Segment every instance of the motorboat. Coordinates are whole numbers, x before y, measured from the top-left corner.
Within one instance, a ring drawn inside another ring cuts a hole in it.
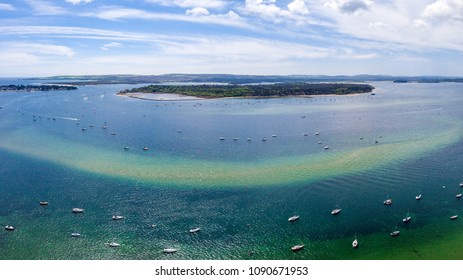
[[[189,232],[192,233],[196,233],[200,231],[200,228],[198,227],[196,228],[190,229]]]
[[[109,245],[109,247],[119,247],[120,245],[120,244],[115,242],[111,242],[107,245]]]
[[[80,208],[73,208],[72,211],[74,213],[83,213],[84,211],[84,209]]]
[[[219,140],[225,140],[225,137],[220,137]]]
[[[405,216],[407,217],[403,218],[403,222],[405,223],[410,221],[411,220],[411,216]]]
[[[288,222],[293,222],[299,219],[301,217],[297,215],[294,216],[292,216],[288,218]]]
[[[393,237],[397,236],[401,233],[400,232],[399,230],[396,230],[392,232],[389,234]]]
[[[124,146],[124,150],[129,150],[131,148],[128,146]]]
[[[120,220],[124,219],[124,216],[118,215],[113,215],[112,218],[114,220]]]
[[[11,231],[15,230],[15,227],[11,225],[6,225],[5,228],[6,230]]]
[[[462,187],[463,187],[463,182],[460,182],[459,186]]]
[[[336,215],[340,213],[342,209],[338,208],[337,208],[331,211],[332,216],[333,215]]]
[[[235,138],[237,137],[233,138],[233,141],[238,141],[239,139],[240,138]]]
[[[247,141],[252,141],[252,138],[247,138]]]
[[[274,137],[274,138],[278,136],[274,134],[271,136]]]
[[[458,215],[454,215],[449,218],[452,220],[454,220],[458,218]]]
[[[456,195],[456,198],[461,198],[462,197],[462,193],[460,193]]]
[[[303,133],[303,136],[308,136],[308,133]]]
[[[71,237],[79,237],[82,235],[80,233],[74,232],[76,233],[71,233]]]
[[[325,146],[324,148],[325,150],[329,149],[329,146]]]
[[[292,247],[291,246],[291,250],[295,252],[298,251],[302,250],[304,247],[304,245],[302,244],[298,245],[296,245]]]
[[[148,151],[148,149],[149,148],[145,147],[144,146],[143,151]]]
[[[38,203],[42,206],[47,206],[49,203],[46,201],[41,201]]]
[[[382,203],[386,205],[391,205],[392,203],[392,199],[388,198],[390,199],[387,199]]]
[[[163,250],[163,253],[169,254],[173,254],[173,253],[177,252],[177,249],[171,248],[167,248]]]
[[[358,247],[359,244],[357,239],[356,237],[352,243],[352,246],[354,249]]]
[[[318,136],[319,134],[319,132],[314,132],[316,133],[314,134]]]
[[[422,196],[421,193],[419,196],[418,194],[415,198],[416,200],[420,200]]]

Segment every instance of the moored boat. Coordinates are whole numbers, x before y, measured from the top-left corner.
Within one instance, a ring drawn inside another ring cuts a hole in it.
[[[352,243],[352,247],[354,248],[357,248],[359,244],[358,243],[358,239],[357,241],[356,237]]]
[[[191,233],[196,233],[200,231],[200,229],[198,226],[197,228],[193,228],[188,231]]]
[[[398,230],[396,230],[392,232],[391,231],[390,236],[394,237],[399,235],[400,233],[400,231]]]
[[[338,208],[337,208],[331,211],[332,216],[333,215],[336,215],[340,213],[342,209]]]
[[[411,220],[411,216],[406,216],[408,217],[403,218],[403,222],[405,222],[405,223],[410,221]]]
[[[38,203],[42,206],[47,206],[49,203],[46,201],[41,201]]]
[[[388,198],[390,199],[386,199],[383,203],[385,205],[391,205],[392,203],[392,199]]]
[[[421,193],[419,196],[418,194],[415,198],[416,200],[420,200],[422,196]]]
[[[11,225],[6,225],[5,228],[6,230],[11,231],[15,230],[15,227]]]
[[[454,215],[449,218],[452,220],[454,220],[458,218],[458,215]]]
[[[177,252],[177,249],[171,248],[167,248],[163,250],[163,253],[170,254]]]
[[[79,237],[82,235],[80,233],[74,232],[75,233],[71,233],[71,237]]]
[[[293,222],[299,219],[301,217],[297,215],[294,216],[292,216],[288,218],[288,222]]]
[[[296,245],[292,247],[291,248],[292,251],[294,252],[302,250],[304,248],[304,244],[299,244],[301,245]]]
[[[84,209],[82,208],[73,208],[72,211],[74,213],[83,213],[84,211]]]
[[[110,247],[119,247],[120,245],[120,244],[115,242],[111,242],[107,245]]]
[[[456,198],[461,198],[462,197],[462,193],[460,193],[456,195]]]
[[[114,220],[119,220],[124,219],[124,216],[118,215],[113,215],[112,218]]]

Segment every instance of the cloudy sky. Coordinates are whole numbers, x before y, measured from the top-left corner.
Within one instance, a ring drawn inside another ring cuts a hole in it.
[[[348,74],[430,75],[463,76],[463,0],[233,0],[16,0],[12,1],[0,0],[0,77],[100,74],[226,73],[237,74],[323,74],[327,75]]]

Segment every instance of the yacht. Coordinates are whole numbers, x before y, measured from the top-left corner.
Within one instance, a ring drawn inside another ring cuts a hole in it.
[[[416,200],[420,200],[422,196],[421,193],[419,196],[418,194],[415,198]]]
[[[15,230],[15,227],[11,225],[6,225],[5,228],[6,230],[11,231]]]
[[[163,250],[163,253],[170,254],[177,252],[177,249],[169,248],[167,248]]]
[[[331,211],[332,216],[333,215],[336,215],[340,213],[342,209],[338,208],[337,208]]]
[[[72,211],[74,213],[83,213],[84,211],[84,209],[80,208],[73,208]]]
[[[460,193],[456,195],[456,198],[461,198],[462,197],[462,193]]]
[[[115,242],[111,242],[107,245],[109,245],[109,247],[119,247],[120,245],[120,244]]]
[[[357,241],[356,237],[352,243],[352,247],[354,248],[357,248],[359,244],[358,243],[358,239]]]
[[[458,217],[458,215],[453,215],[455,216],[451,216],[450,219],[453,220],[457,219]]]
[[[392,203],[392,199],[388,198],[390,199],[387,199],[382,203],[386,205],[391,205]]]
[[[399,230],[396,230],[392,232],[389,234],[393,237],[397,236],[401,233],[400,232]]]
[[[291,250],[295,252],[298,251],[302,250],[304,247],[304,245],[302,244],[298,245],[296,245],[291,248]]]
[[[120,220],[124,219],[124,216],[118,215],[113,215],[112,218],[114,220]]]
[[[200,231],[200,228],[198,227],[196,228],[190,229],[189,232],[192,233],[196,233]]]
[[[288,222],[293,222],[299,219],[301,217],[296,215],[294,216],[292,216],[288,218]]]

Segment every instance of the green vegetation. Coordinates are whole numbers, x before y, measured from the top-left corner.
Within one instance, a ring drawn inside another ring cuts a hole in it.
[[[0,86],[0,91],[28,91],[26,92],[35,91],[41,91],[62,90],[77,90],[77,87],[73,86],[59,85],[7,85],[3,86]]]
[[[132,93],[171,93],[206,98],[235,97],[277,97],[290,96],[313,95],[326,95],[331,94],[342,95],[356,93],[363,93],[370,92],[375,88],[370,85],[366,84],[325,83],[278,83],[274,84],[244,85],[219,85],[215,84],[191,85],[155,85],[123,90],[117,94],[126,95]]]

